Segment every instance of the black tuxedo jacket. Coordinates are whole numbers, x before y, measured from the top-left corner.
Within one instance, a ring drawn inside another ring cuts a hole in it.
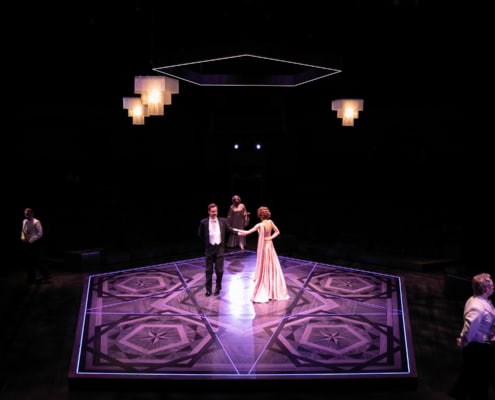
[[[205,249],[210,245],[209,240],[209,217],[208,217],[201,220],[198,229],[198,236],[204,243]],[[233,228],[227,220],[226,218],[221,217],[217,217],[220,226],[221,240],[221,246],[225,246],[226,232],[233,233]]]

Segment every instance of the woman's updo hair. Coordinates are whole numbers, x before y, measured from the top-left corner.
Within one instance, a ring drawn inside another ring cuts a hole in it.
[[[271,217],[271,213],[268,207],[264,206],[260,206],[257,211],[257,215],[260,219],[265,220],[263,219],[268,219]]]

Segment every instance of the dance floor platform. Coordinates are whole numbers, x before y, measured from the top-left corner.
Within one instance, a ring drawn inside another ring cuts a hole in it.
[[[86,276],[69,374],[70,388],[114,388],[164,386],[179,383],[183,389],[189,386],[184,381],[191,381],[190,388],[205,384],[215,386],[221,381],[235,382],[237,389],[282,383],[298,386],[305,381],[337,387],[340,383],[357,388],[383,387],[409,390],[415,388],[417,379],[404,282],[400,277],[308,260],[280,257],[291,299],[260,304],[250,302],[256,256],[256,252],[246,250],[226,253],[223,288],[219,296],[205,297],[204,257]]]

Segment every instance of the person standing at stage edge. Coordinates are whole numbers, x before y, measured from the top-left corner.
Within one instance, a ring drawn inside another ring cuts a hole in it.
[[[231,226],[235,229],[245,229],[248,225],[250,221],[250,214],[247,210],[245,205],[241,201],[241,197],[235,194],[232,198],[232,203],[230,207],[227,215],[227,219]],[[238,247],[242,250],[246,247],[246,236],[239,236],[235,234],[230,234],[227,243],[226,248],[234,248]]]
[[[489,273],[481,273],[474,276],[471,281],[473,293],[465,302],[463,315],[464,323],[455,344],[462,349],[462,360],[461,371],[453,389],[449,394],[455,399],[489,400],[490,385],[494,382],[491,369],[493,358],[495,354],[495,309],[489,298],[494,292],[494,284]]]
[[[22,224],[21,234],[22,250],[22,259],[23,265],[27,272],[27,283],[47,283],[50,277],[50,275],[47,269],[42,262],[42,248],[43,228],[40,220],[34,217],[34,212],[32,208],[25,208],[24,213],[24,217]],[[41,273],[41,279],[37,279],[37,273]]]
[[[218,296],[222,288],[222,281],[224,268],[225,239],[227,230],[230,233],[234,232],[232,227],[226,218],[218,217],[218,206],[214,203],[208,204],[208,217],[201,220],[198,229],[198,236],[203,241],[205,248],[205,271],[206,281],[205,286],[206,290],[205,295],[210,296],[212,292],[213,274],[214,270],[216,277],[215,295]]]

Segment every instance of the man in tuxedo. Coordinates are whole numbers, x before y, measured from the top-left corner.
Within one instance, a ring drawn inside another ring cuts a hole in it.
[[[218,296],[222,288],[222,280],[224,269],[224,262],[225,242],[226,232],[235,234],[232,227],[226,218],[218,217],[218,206],[214,203],[208,204],[208,217],[201,220],[198,229],[198,237],[204,242],[205,248],[206,284],[205,282],[206,291],[205,295],[210,296],[212,292],[213,270],[215,270],[216,278],[215,295]]]

